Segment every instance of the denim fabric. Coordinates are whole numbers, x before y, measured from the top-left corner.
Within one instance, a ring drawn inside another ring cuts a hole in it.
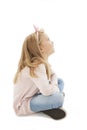
[[[63,92],[64,87],[64,83],[62,79],[58,79],[58,87],[61,93],[62,92]]]
[[[58,79],[58,85],[60,92],[56,92],[55,94],[49,96],[45,96],[41,94],[41,93],[36,95],[31,99],[30,103],[30,107],[32,111],[37,112],[46,110],[51,109],[62,107],[64,101],[64,97],[62,93],[63,92],[64,84],[63,80],[62,79]]]

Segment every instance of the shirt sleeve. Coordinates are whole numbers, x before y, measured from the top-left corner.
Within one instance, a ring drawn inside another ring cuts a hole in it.
[[[57,92],[59,92],[58,86],[56,81],[56,83],[55,83],[52,81],[50,84],[48,78],[47,77],[46,70],[44,64],[40,64],[42,65],[39,65],[39,67],[37,67],[35,72],[38,77],[36,78],[29,77],[31,78],[31,79],[39,90],[40,92],[41,93],[46,96],[52,95],[53,94]],[[51,79],[53,80],[53,78]]]
[[[51,76],[50,80],[51,84],[57,85],[58,87],[58,78],[55,72],[54,71],[51,75]]]

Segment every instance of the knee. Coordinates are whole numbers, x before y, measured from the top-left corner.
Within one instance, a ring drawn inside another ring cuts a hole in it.
[[[64,81],[62,79],[58,79],[58,86],[60,91],[62,92],[64,88]]]
[[[55,93],[52,101],[53,105],[54,108],[62,107],[64,102],[64,96],[60,93],[56,93],[56,95]]]
[[[64,86],[64,81],[63,80],[59,78],[58,80],[58,84],[62,84],[60,85]]]
[[[63,94],[60,94],[59,99],[59,103],[61,108],[62,107],[64,102],[64,98]]]
[[[59,107],[62,107],[64,102],[64,97],[60,92],[57,97],[57,99]]]

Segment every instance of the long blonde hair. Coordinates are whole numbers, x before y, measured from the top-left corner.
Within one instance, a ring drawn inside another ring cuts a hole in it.
[[[38,31],[38,40],[37,37],[36,32],[31,34],[25,38],[22,48],[21,58],[20,58],[17,71],[14,78],[14,83],[16,83],[18,76],[18,75],[22,69],[26,66],[30,68],[30,75],[33,77],[38,77],[35,73],[34,71],[37,66],[42,63],[45,65],[47,76],[49,80],[50,76],[50,65],[41,52],[39,44],[40,46],[41,42],[41,38],[43,34],[44,36],[44,31],[40,31],[42,30]]]

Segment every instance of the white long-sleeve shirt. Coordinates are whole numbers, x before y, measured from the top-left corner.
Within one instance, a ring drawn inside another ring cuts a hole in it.
[[[54,94],[54,93],[59,91],[58,86],[58,79],[55,73],[53,75],[52,73],[50,84],[49,81],[47,77],[46,70],[44,64],[40,64],[35,70],[35,72],[38,77],[36,78],[31,77],[30,74],[30,69],[29,67],[25,67],[24,70],[23,68],[19,74],[18,79],[15,85],[14,86],[14,101],[13,106],[16,114],[19,115],[28,115],[33,113],[35,112],[31,111],[30,106],[30,101],[33,96],[37,93],[39,92],[46,96],[48,96]]]

